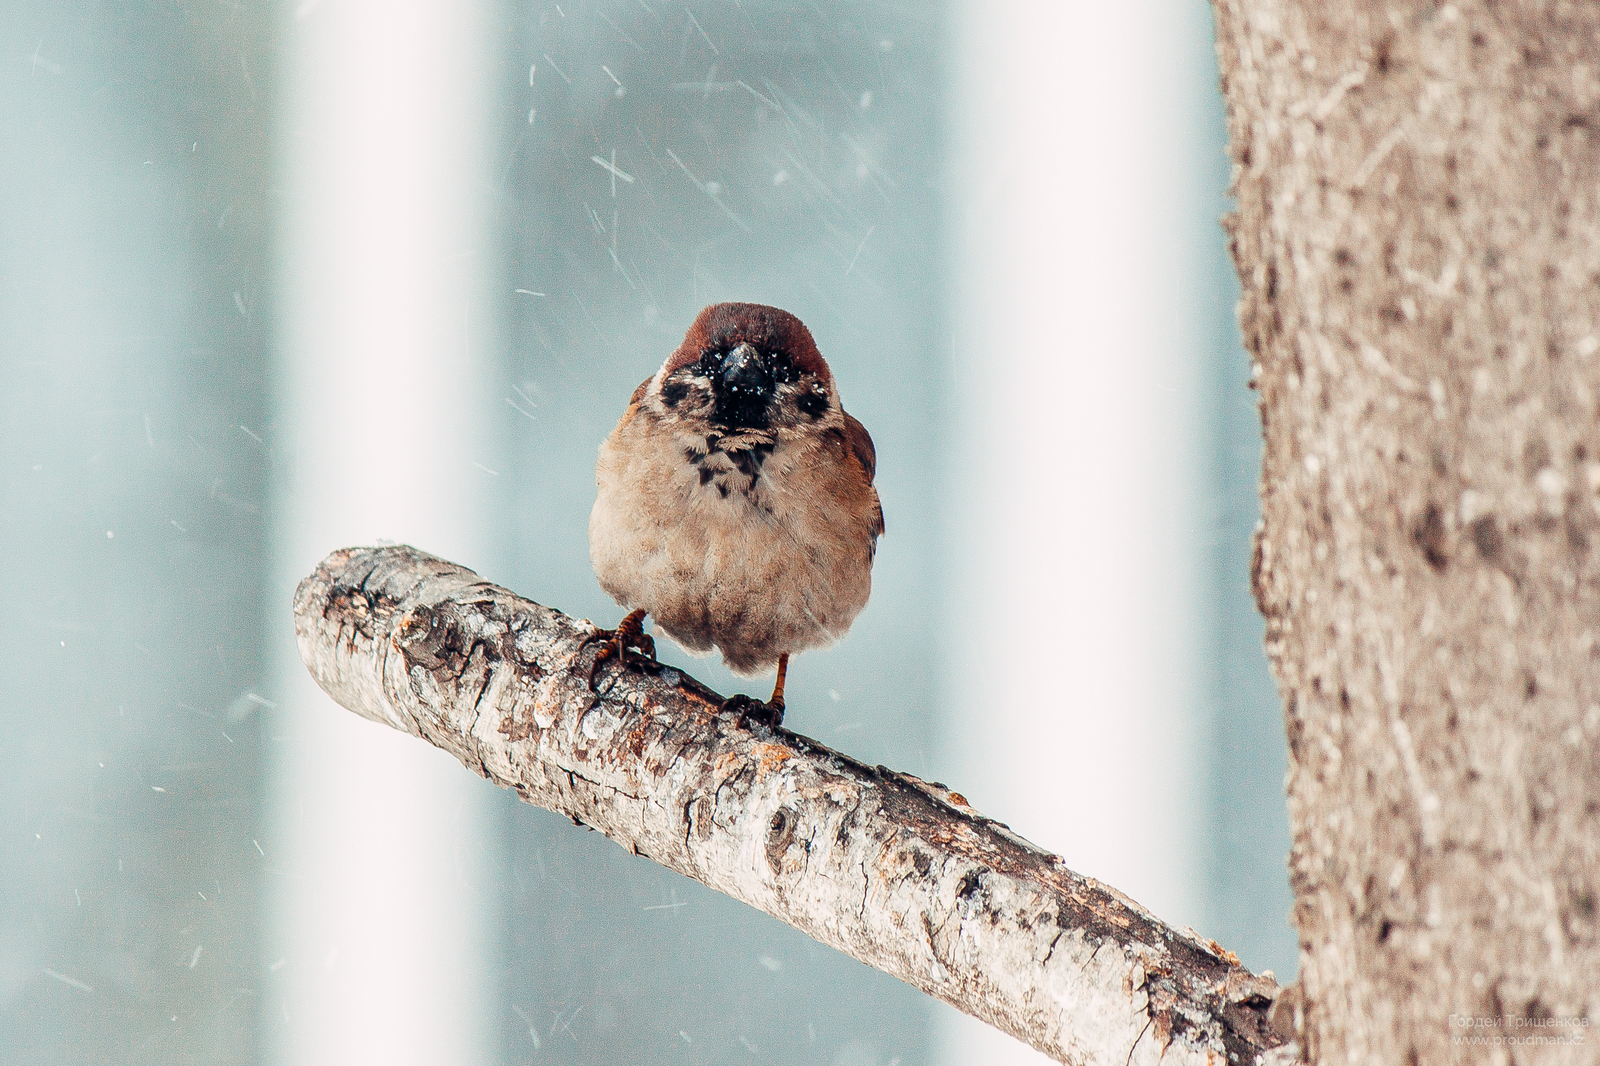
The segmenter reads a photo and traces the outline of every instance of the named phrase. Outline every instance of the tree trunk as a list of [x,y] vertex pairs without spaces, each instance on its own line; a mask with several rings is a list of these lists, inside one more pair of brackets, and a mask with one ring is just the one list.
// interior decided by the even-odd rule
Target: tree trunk
[[1600,108],[1600,5],[1216,0],[1219,54],[1230,119],[1238,212],[1230,224],[1244,293],[1239,316],[1260,394],[1265,450],[1254,585],[1286,710],[1295,923],[1301,940],[1304,1049],[1312,1063],[1597,1062],[1589,1021],[1600,1014],[1600,559],[1600,431]]
[[605,667],[593,692],[587,674],[597,651],[593,628],[480,580],[472,572],[406,547],[336,551],[297,590],[294,621],[301,655],[319,684],[341,704],[363,716],[423,738],[524,799],[590,825],[630,850],[733,896],[1014,1035],[1062,1062],[1111,1066],[1157,1063],[1248,1066],[1285,1041],[1267,1019],[1280,989],[1192,931],[1172,929],[1116,890],[1082,876],[975,811],[945,787],[858,763],[794,733],[742,724],[718,696],[678,671],[646,663]]

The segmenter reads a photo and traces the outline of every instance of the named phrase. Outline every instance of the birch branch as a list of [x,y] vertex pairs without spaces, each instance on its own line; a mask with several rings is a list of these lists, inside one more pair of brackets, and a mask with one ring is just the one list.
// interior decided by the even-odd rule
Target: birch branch
[[335,551],[297,589],[294,614],[300,655],[323,690],[361,716],[421,737],[520,797],[600,831],[625,848],[745,902],[1032,1045],[1060,1062],[1076,1064],[1190,1063],[1241,1064],[1288,1057],[1267,1016],[1280,988],[1189,930],[1170,928],[1117,890],[1085,877],[971,808],[958,793],[882,767],[870,768],[798,734],[742,724],[716,694],[670,666],[604,666],[593,694],[586,673],[599,644],[583,645],[594,627],[483,581],[471,571],[403,546]]

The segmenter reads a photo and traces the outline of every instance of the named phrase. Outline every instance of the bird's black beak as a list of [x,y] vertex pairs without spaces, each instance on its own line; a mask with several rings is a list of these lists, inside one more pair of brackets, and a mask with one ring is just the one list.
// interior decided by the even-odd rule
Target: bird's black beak
[[718,368],[722,386],[717,391],[717,418],[731,427],[750,428],[764,428],[767,424],[767,406],[772,396],[774,381],[766,360],[756,348],[747,343],[740,343],[727,353]]

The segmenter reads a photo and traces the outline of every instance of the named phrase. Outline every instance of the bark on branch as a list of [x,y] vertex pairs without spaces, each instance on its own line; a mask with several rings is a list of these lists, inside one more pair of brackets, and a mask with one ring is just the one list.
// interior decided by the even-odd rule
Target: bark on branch
[[295,623],[301,657],[323,689],[351,711],[427,740],[525,800],[592,827],[628,849],[741,900],[1068,1063],[1252,1063],[1284,1042],[1267,1021],[1278,987],[1191,931],[1171,928],[1116,890],[1084,877],[975,810],[943,786],[859,763],[793,732],[741,727],[716,694],[675,669],[603,669],[599,695],[589,691],[585,673],[597,646],[582,646],[593,627],[483,581],[466,569],[405,546],[335,551],[296,590]]

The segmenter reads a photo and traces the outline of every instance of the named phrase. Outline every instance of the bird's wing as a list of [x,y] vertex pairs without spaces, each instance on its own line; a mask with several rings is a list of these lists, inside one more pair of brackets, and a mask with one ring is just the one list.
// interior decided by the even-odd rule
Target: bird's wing
[[641,402],[654,375],[647,377],[635,390],[630,399],[630,405],[636,405]]
[[844,412],[846,442],[865,471],[869,484],[874,480],[876,463],[875,446],[868,431],[862,423],[847,412]]
[[[867,476],[868,485],[871,486],[875,477],[876,459],[875,446],[869,433],[863,424],[848,413],[844,411],[846,442]],[[886,532],[881,503],[873,489],[874,508],[873,525],[874,541]]]

